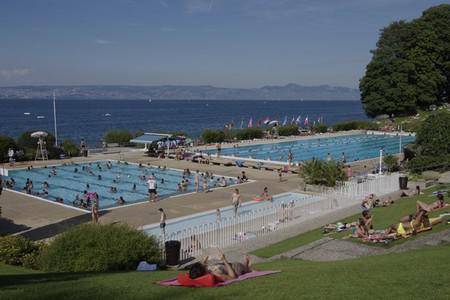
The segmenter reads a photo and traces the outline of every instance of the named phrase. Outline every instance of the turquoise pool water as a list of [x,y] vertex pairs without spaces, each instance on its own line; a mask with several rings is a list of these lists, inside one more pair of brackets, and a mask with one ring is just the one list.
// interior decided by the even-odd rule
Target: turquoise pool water
[[[157,181],[157,190],[160,198],[194,191],[194,173],[187,177],[190,181],[186,191],[179,192],[176,185],[182,181],[183,175],[181,171],[172,169],[164,169],[145,165],[141,167],[135,164],[119,163],[115,161],[111,161],[111,167],[107,168],[107,161],[99,161],[90,163],[59,165],[55,167],[56,176],[49,176],[52,171],[52,167],[44,168],[22,169],[10,170],[8,176],[4,179],[14,178],[16,183],[13,188],[15,191],[23,191],[28,177],[33,183],[33,187],[32,194],[50,200],[63,199],[64,204],[74,206],[73,202],[77,195],[81,198],[84,191],[99,193],[99,204],[101,209],[117,206],[116,201],[121,195],[124,199],[126,204],[136,203],[148,200],[148,189],[146,181],[143,178],[144,174],[147,178],[153,174]],[[45,181],[49,184],[48,196],[43,197],[43,184]],[[113,194],[109,189],[114,186],[118,191]],[[227,178],[228,184],[235,184],[234,180]],[[214,187],[213,180],[208,181],[210,188]],[[214,180],[222,176],[214,175]],[[87,172],[89,167],[92,171],[92,173]],[[133,185],[136,185],[136,189],[133,189]]]
[[[400,140],[400,136],[368,134],[359,134],[355,135],[350,135],[334,137],[318,138],[314,138],[296,141],[282,142],[267,144],[257,145],[239,146],[235,148],[226,148],[221,150],[221,155],[264,160],[280,161],[287,162],[289,150],[293,153],[293,162],[309,160],[313,158],[326,160],[329,152],[333,160],[341,160],[343,152],[347,162],[349,162],[366,159],[374,158],[379,156],[379,150],[382,148],[385,154],[394,154],[399,153]],[[401,142],[403,146],[414,141],[415,136],[401,136]],[[216,154],[215,149],[208,153]]]
[[[215,224],[218,222],[215,210],[205,212],[171,220],[169,215],[166,224],[166,237],[170,238],[172,234],[183,232],[183,230],[192,229],[198,225]],[[289,192],[282,194],[273,196],[273,202],[259,202],[253,201],[244,203],[238,210],[238,215],[241,216],[256,210],[270,207],[274,205],[287,204],[293,200],[297,205],[300,203],[304,204],[308,202],[315,201],[321,199],[317,196],[314,196],[297,193]],[[161,236],[161,230],[158,223],[152,225],[144,226],[143,230],[147,235]],[[230,206],[220,208],[221,221],[234,218],[234,208]]]

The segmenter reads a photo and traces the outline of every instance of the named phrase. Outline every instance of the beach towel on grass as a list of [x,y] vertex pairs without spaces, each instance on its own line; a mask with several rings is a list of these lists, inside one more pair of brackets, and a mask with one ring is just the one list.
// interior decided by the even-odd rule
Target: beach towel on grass
[[[235,279],[232,279],[220,282],[216,282],[214,286],[212,287],[216,287],[229,285],[235,282],[242,281],[248,279],[264,276],[281,272],[282,271],[275,270],[277,271],[255,271],[248,273],[242,275]],[[171,278],[173,279],[169,279],[157,282],[157,284],[164,286],[184,286],[178,282],[177,278]]]

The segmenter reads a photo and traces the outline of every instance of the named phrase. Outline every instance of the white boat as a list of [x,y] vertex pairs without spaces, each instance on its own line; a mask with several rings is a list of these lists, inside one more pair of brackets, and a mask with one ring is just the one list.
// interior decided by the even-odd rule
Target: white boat
[[149,97],[148,102],[151,103],[152,101],[151,97],[150,99]]
[[44,119],[46,117],[44,116],[37,116],[37,119]]
[[31,113],[29,112],[25,112],[22,114],[27,115],[31,115]]
[[112,115],[108,113],[107,113],[103,116],[109,117],[110,116]]

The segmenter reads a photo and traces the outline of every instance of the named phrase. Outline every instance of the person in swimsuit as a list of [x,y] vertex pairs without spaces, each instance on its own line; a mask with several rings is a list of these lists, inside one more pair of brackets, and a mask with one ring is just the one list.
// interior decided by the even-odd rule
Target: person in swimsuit
[[161,208],[158,209],[158,210],[160,213],[160,227],[162,231],[163,235],[165,235],[166,219],[167,218],[165,213],[163,209]]
[[429,212],[440,209],[445,207],[449,207],[450,205],[450,204],[446,203],[444,199],[444,195],[443,194],[439,194],[437,195],[437,199],[436,201],[429,204],[424,203],[420,201],[417,201],[416,204],[416,213],[420,212],[422,210]]
[[190,268],[189,272],[189,276],[192,280],[208,274],[212,274],[217,281],[222,281],[234,279],[244,274],[252,272],[251,264],[249,256],[245,256],[244,263],[235,262],[233,263],[229,263],[224,254],[221,251],[219,258],[219,262],[213,263],[208,263],[208,256],[201,262],[194,263]]
[[242,200],[241,196],[239,192],[239,189],[235,189],[234,193],[232,195],[232,204],[234,208],[234,214],[235,218],[237,216],[238,208],[241,206]]

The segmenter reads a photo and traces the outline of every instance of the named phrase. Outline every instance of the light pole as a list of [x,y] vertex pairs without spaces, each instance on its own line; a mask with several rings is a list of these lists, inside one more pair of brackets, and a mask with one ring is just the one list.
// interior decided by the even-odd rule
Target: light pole
[[58,138],[57,129],[56,112],[56,98],[55,91],[53,91],[53,109],[54,121],[54,125],[55,143],[56,148],[58,145]]
[[383,152],[383,148],[381,148],[380,151],[379,166],[379,173],[381,176],[382,172],[382,166]]

